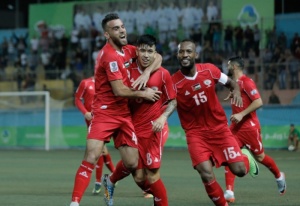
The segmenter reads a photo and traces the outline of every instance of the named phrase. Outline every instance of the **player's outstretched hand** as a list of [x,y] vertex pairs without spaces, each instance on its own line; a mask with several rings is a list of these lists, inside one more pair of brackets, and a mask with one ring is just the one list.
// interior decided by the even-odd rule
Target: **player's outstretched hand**
[[224,100],[225,101],[229,100],[230,98],[232,102],[232,104],[233,104],[238,107],[242,107],[243,106],[243,102],[241,97],[239,93],[230,92]]
[[157,91],[150,88],[146,88],[148,87],[144,88],[144,99],[155,102],[156,101],[160,99],[160,96],[162,92],[161,91]]
[[132,84],[132,88],[139,90],[142,88],[146,87],[146,85],[150,77],[150,73],[144,71]]
[[242,96],[241,98],[240,92],[233,92],[232,99],[232,104],[233,104],[238,107],[242,107],[243,105]]
[[229,93],[225,99],[223,100],[226,101],[233,97],[233,96],[232,92],[229,92]]

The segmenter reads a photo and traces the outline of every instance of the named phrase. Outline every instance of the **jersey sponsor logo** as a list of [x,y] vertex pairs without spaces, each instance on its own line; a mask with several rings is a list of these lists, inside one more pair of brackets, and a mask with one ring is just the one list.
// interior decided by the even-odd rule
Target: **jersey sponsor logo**
[[255,89],[254,89],[250,92],[252,94],[250,95],[254,95],[257,94],[257,90]]
[[117,72],[119,70],[118,65],[116,61],[111,62],[109,63],[111,72]]
[[201,89],[201,87],[200,83],[198,83],[192,86],[193,91],[197,91],[197,90]]
[[204,79],[204,83],[203,81],[204,85],[206,85],[208,87],[210,87],[212,82],[210,81],[212,80],[207,79],[205,81]]
[[191,93],[187,91],[185,92],[185,96],[189,95]]

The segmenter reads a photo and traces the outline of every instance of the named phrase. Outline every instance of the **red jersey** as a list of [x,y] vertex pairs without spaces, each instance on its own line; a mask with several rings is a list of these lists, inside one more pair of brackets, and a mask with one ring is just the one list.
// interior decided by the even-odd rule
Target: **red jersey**
[[208,64],[196,64],[196,72],[194,76],[190,77],[184,76],[180,70],[173,74],[172,79],[176,89],[177,93],[177,109],[180,120],[182,127],[186,132],[191,130],[204,131],[202,132],[211,131],[220,131],[220,129],[227,126],[227,120],[226,115],[219,101],[215,91],[215,87],[221,77],[227,81],[227,76],[221,73],[220,69],[212,64],[206,63]]
[[135,47],[131,45],[127,45],[122,47],[122,53],[117,51],[108,43],[100,50],[100,51],[97,57],[95,67],[95,94],[93,103],[92,108],[93,111],[102,111],[110,114],[121,115],[128,115],[130,114],[128,106],[128,98],[120,97],[115,96],[110,85],[110,81],[119,80],[123,81],[124,85],[129,86],[129,83],[127,69],[130,67],[133,60],[136,56]]
[[75,104],[78,109],[84,114],[88,112],[91,112],[91,108],[94,97],[95,91],[95,82],[93,77],[89,77],[91,78],[84,79],[81,81],[79,86],[76,91],[75,96]]
[[[176,94],[171,77],[169,71],[161,67],[153,73],[152,73],[147,83],[147,87],[151,88],[155,90],[162,91],[161,97],[158,101],[154,102],[148,101],[142,98],[134,99],[131,100],[129,106],[131,110],[132,115],[132,119],[135,127],[136,133],[139,134],[142,132],[149,134],[149,130],[152,131],[152,121],[156,120],[162,113],[163,105],[167,104],[167,102],[171,100],[176,98]],[[130,82],[134,82],[141,74],[142,72],[136,63],[132,64],[134,65],[129,70],[129,76]]]
[[[243,103],[243,107],[238,107],[233,104],[231,104],[233,114],[239,113],[244,110],[255,100],[261,97],[260,96],[260,95],[255,84],[253,80],[248,77],[244,75],[239,78],[237,82],[240,88],[241,95]],[[243,117],[243,119],[237,124],[233,122],[231,124],[230,129],[233,130],[246,130],[253,129],[253,127],[258,128],[260,128],[260,124],[257,116],[255,111],[254,111],[249,114]]]

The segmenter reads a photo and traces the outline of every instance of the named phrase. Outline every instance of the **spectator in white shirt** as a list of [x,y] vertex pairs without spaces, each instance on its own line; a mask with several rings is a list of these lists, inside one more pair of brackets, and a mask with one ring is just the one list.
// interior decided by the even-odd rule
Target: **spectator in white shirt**
[[218,19],[218,8],[215,6],[213,1],[210,1],[207,7],[207,19],[210,23],[210,21],[214,21]]

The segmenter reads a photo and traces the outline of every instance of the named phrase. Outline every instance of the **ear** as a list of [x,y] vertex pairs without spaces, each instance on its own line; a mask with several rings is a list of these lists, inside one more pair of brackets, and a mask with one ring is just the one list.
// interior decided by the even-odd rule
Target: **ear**
[[104,35],[107,41],[110,37],[109,35],[108,32],[105,32]]
[[199,53],[195,52],[195,59],[198,59],[199,57]]
[[135,51],[136,52],[136,56],[140,56],[138,54],[138,46]]

